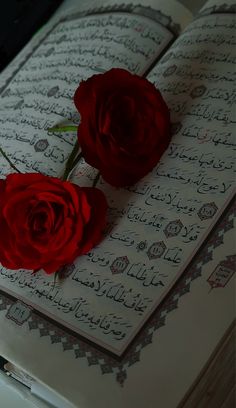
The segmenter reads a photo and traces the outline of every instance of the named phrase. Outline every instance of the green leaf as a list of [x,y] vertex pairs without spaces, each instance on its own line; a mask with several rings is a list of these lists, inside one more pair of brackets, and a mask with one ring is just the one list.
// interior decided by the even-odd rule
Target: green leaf
[[57,126],[50,128],[47,129],[48,132],[58,132],[63,133],[61,132],[77,131],[78,126],[70,125],[68,126],[60,126],[62,127]]

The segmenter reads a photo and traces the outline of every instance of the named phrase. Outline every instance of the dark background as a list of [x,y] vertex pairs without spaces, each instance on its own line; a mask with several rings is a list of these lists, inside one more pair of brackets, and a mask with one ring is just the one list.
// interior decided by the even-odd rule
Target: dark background
[[45,24],[50,17],[63,0],[2,0],[0,10],[0,72],[14,57],[23,47],[43,24]]

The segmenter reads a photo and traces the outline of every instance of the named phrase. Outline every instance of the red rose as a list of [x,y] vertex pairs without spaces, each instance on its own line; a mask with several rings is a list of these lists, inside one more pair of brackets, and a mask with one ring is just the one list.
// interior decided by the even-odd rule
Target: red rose
[[11,174],[4,180],[0,180],[0,229],[1,233],[0,246],[0,261],[4,267],[11,269],[31,269],[36,270],[42,268],[49,274],[55,272],[61,267],[74,261],[75,258],[89,251],[100,240],[105,223],[105,217],[107,206],[105,196],[100,190],[93,188],[82,188],[69,182],[64,182],[59,179],[35,173],[31,174]]
[[168,109],[159,91],[147,80],[122,69],[112,69],[106,73],[95,75],[80,84],[74,95],[74,102],[81,115],[81,122],[78,128],[78,138],[85,160],[91,165],[99,169],[105,181],[113,185],[119,187],[133,184],[153,169],[170,142],[170,119]]

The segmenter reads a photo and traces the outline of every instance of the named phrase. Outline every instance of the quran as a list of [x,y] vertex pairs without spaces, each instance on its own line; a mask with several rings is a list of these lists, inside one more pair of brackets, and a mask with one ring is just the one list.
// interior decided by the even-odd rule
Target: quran
[[[36,172],[59,177],[77,136],[69,132],[64,134],[48,133],[48,128],[69,122],[78,125],[80,118],[73,104],[73,94],[79,83],[97,73],[102,73],[114,67],[124,68],[133,73],[144,76],[160,90],[170,110],[172,127],[172,141],[154,170],[132,187],[117,189],[110,186],[101,178],[97,186],[105,193],[109,206],[106,236],[99,245],[65,269],[66,279],[55,284],[54,278],[40,271],[35,274],[25,270],[11,271],[0,266],[0,287],[2,299],[7,303],[6,324],[33,328],[37,319],[43,319],[56,330],[50,341],[55,344],[63,332],[72,338],[73,347],[77,350],[76,340],[104,356],[119,362],[127,355],[150,320],[184,275],[189,266],[202,250],[207,239],[231,206],[235,187],[235,141],[234,137],[235,121],[233,110],[236,95],[233,86],[235,79],[235,14],[235,6],[232,2],[210,1],[194,17],[178,2],[155,1],[95,2],[91,7],[79,6],[75,9],[57,13],[31,41],[0,76],[0,146],[22,172]],[[81,160],[70,176],[70,180],[80,185],[91,186],[97,171]],[[0,178],[12,171],[4,158],[0,157]],[[214,288],[226,277],[223,272],[211,281]]]

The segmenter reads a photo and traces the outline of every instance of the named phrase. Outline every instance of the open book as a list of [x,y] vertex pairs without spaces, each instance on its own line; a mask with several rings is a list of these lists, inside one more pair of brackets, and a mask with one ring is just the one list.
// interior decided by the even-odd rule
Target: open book
[[[73,104],[73,95],[80,81],[114,67],[122,67],[136,74],[146,76],[161,92],[171,112],[172,134],[171,144],[154,170],[134,186],[124,189],[115,189],[100,179],[97,187],[103,190],[109,202],[107,233],[101,244],[66,268],[67,279],[55,286],[53,277],[40,272],[34,275],[29,271],[11,271],[0,267],[0,289],[14,298],[21,300],[12,312],[11,318],[19,321],[27,318],[27,305],[61,325],[65,330],[70,329],[97,348],[121,357],[137,334],[186,269],[233,198],[235,174],[234,161],[235,141],[233,135],[235,124],[232,107],[235,100],[235,91],[232,86],[235,78],[233,49],[235,32],[234,5],[230,2],[209,2],[190,23],[190,12],[177,2],[156,0],[151,3],[142,1],[104,2],[94,1],[94,7],[86,12],[84,7],[53,19],[32,41],[2,75],[0,103],[0,145],[22,172],[41,172],[48,175],[60,176],[76,139],[76,134],[48,134],[47,128],[67,122],[79,124],[79,116]],[[72,181],[81,185],[91,186],[97,171],[81,161],[71,176]],[[12,172],[7,162],[0,156],[0,177]]]

